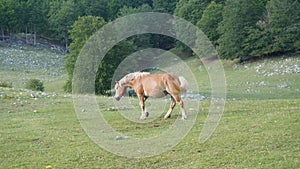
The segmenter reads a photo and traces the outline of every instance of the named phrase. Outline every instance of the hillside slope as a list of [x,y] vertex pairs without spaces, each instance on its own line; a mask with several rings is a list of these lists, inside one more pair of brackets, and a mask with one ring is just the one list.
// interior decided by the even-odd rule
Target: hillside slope
[[61,53],[56,52],[48,49],[31,47],[32,46],[26,46],[12,45],[8,47],[0,47],[0,70],[1,82],[7,82],[12,83],[13,87],[18,88],[24,88],[26,81],[33,78],[36,78],[44,82],[46,92],[61,92],[62,88],[63,82],[66,76],[65,65],[65,56]]
[[[226,83],[227,91],[227,99],[237,100],[240,99],[287,99],[300,98],[300,77],[299,79],[300,71],[300,54],[296,55],[290,56],[283,55],[279,57],[273,58],[269,58],[252,62],[244,63],[234,63],[231,61],[222,61],[225,72]],[[207,72],[205,65],[201,62],[199,58],[195,57],[191,57],[189,58],[184,58],[185,62],[189,65],[189,67],[192,71],[198,83],[199,89],[199,93],[209,99],[211,89],[210,82],[210,78]]]
[[[282,55],[281,57],[271,58],[243,64],[228,64],[228,61],[223,61],[224,65],[227,89],[227,99],[257,99],[298,98],[300,97],[300,77],[300,55],[288,56]],[[26,81],[32,78],[36,78],[42,80],[45,86],[45,92],[63,92],[62,87],[67,77],[65,67],[65,55],[48,49],[36,48],[29,46],[21,46],[16,45],[8,47],[0,47],[0,70],[1,82],[11,82],[14,88],[24,88]],[[208,75],[205,67],[197,57],[181,57],[187,64],[193,73],[198,83],[199,89],[199,93],[209,99],[211,89]],[[174,62],[167,63],[162,65],[174,66],[183,60],[174,60]]]

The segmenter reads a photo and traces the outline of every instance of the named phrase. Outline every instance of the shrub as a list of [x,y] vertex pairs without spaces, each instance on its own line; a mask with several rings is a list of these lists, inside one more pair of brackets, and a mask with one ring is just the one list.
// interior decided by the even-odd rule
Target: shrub
[[12,88],[12,82],[0,82],[0,87],[11,88]]
[[27,81],[25,87],[27,89],[33,90],[36,91],[44,91],[44,89],[43,82],[37,79],[31,79]]

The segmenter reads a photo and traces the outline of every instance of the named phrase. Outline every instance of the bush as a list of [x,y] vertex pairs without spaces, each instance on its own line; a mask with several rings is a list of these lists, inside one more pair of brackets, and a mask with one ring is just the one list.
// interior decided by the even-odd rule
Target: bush
[[11,88],[12,88],[12,82],[0,82],[0,87]]
[[27,81],[26,84],[25,88],[28,89],[36,91],[44,91],[44,89],[43,82],[37,79],[31,79]]

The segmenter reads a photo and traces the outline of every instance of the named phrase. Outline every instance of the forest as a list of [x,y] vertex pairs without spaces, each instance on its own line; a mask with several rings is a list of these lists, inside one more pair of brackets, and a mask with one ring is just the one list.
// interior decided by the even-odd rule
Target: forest
[[[71,83],[72,75],[77,56],[88,38],[101,27],[107,23],[116,19],[116,18],[139,12],[160,12],[172,14],[178,16],[187,20],[202,30],[212,42],[222,59],[239,59],[241,61],[264,56],[271,56],[279,54],[299,52],[300,46],[300,4],[299,0],[45,0],[41,1],[31,0],[0,0],[0,17],[1,41],[7,41],[21,35],[25,35],[26,43],[31,43],[35,46],[37,37],[41,37],[55,41],[64,46],[67,52],[67,62],[66,66],[69,77],[65,86],[65,91],[71,91]],[[97,93],[103,94],[109,87],[110,80],[105,81],[111,72],[118,62],[131,53],[138,50],[149,47],[166,49],[179,48],[186,52],[191,49],[187,49],[181,43],[169,37],[152,34],[129,37],[126,41],[122,41],[107,54],[106,64],[100,66],[98,72],[103,72],[97,74]],[[28,36],[33,37],[31,41],[27,39]]]

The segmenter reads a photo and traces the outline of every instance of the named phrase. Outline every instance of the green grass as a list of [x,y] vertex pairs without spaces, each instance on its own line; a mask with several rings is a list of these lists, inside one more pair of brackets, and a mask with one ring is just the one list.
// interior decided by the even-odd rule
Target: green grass
[[[6,88],[0,87],[0,168],[45,168],[49,165],[53,168],[288,168],[300,168],[299,158],[300,148],[300,99],[299,90],[300,82],[299,73],[289,72],[265,77],[265,73],[275,72],[276,65],[285,65],[287,69],[293,65],[299,65],[299,57],[286,58],[271,59],[240,65],[229,65],[224,61],[228,93],[224,113],[218,126],[210,139],[204,143],[199,143],[199,135],[202,129],[209,110],[210,100],[201,101],[195,125],[184,139],[169,151],[153,157],[143,158],[126,158],[115,155],[101,148],[90,139],[81,126],[73,107],[72,96],[63,92],[61,88],[64,82],[65,74],[57,76],[49,76],[41,71],[24,73],[22,76],[18,76],[18,71],[12,70],[1,70],[0,74],[2,79],[10,80],[13,84],[13,88]],[[97,96],[99,106],[106,120],[119,132],[131,138],[146,138],[158,136],[169,128],[180,114],[178,106],[174,110],[172,118],[167,120],[162,120],[163,114],[158,114],[159,118],[147,123],[138,123],[127,120],[115,110],[110,108],[115,106],[110,97]],[[189,58],[184,61],[189,65],[198,81],[201,94],[209,97],[210,93],[209,78],[201,62],[193,58]],[[21,77],[28,79],[34,77],[44,77],[45,92],[35,92],[23,89]],[[139,119],[138,100],[132,97],[131,102],[137,109],[125,109],[125,113],[131,113],[134,118]],[[150,118],[154,118],[155,110],[155,104],[147,102],[150,112]],[[256,72],[258,65],[264,65]]]
[[[1,134],[1,149],[0,162],[1,168],[44,168],[48,165],[59,168],[181,168],[299,168],[299,141],[300,136],[298,130],[300,126],[299,120],[299,100],[275,100],[227,101],[225,112],[217,129],[210,140],[201,145],[198,141],[200,132],[210,104],[206,101],[201,103],[201,110],[198,116],[196,124],[185,139],[169,151],[157,156],[149,158],[131,159],[116,156],[98,147],[85,133],[78,122],[72,106],[71,98],[58,97],[54,99],[29,100],[25,105],[15,105],[9,100],[5,100],[0,104],[6,108],[2,111],[0,120]],[[147,133],[158,134],[157,130],[159,125],[159,130],[166,130],[168,122],[161,120],[144,124],[129,123],[125,120],[113,118],[113,116],[105,116],[117,130],[133,136],[148,136]],[[172,121],[177,117],[178,113],[174,113]],[[106,101],[105,98],[100,97],[99,101]],[[9,114],[7,110],[13,110]],[[117,113],[112,110],[111,114]]]

